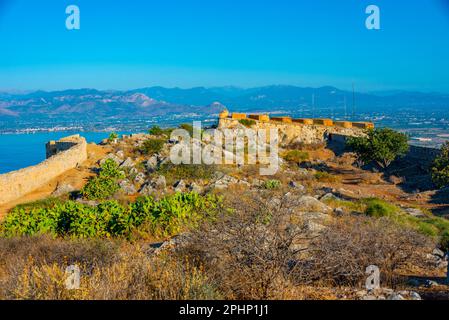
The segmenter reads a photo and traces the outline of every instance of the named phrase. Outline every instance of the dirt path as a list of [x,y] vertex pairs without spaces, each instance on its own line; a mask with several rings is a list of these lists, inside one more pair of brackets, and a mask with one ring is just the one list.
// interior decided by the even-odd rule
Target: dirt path
[[69,184],[77,189],[81,189],[89,178],[93,175],[91,168],[96,166],[99,160],[103,159],[107,153],[111,152],[110,147],[101,146],[93,144],[87,145],[88,159],[80,166],[64,173],[38,189],[12,202],[0,206],[0,219],[2,219],[11,209],[20,204],[28,203],[48,198],[55,190],[59,184]]

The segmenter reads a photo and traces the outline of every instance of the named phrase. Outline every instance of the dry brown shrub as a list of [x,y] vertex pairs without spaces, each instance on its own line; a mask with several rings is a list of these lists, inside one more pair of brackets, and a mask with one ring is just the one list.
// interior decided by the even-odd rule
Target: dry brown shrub
[[382,174],[378,173],[363,172],[364,173],[360,174],[360,177],[363,183],[368,184],[374,185],[385,184],[385,183],[382,177]]
[[112,265],[108,268],[98,268],[88,280],[87,287],[90,288],[90,295],[92,299],[121,300],[190,300],[219,299],[220,295],[210,282],[208,277],[204,272],[201,266],[192,265],[188,259],[177,259],[177,257],[161,256],[150,258],[139,248],[137,247],[132,250],[127,251],[119,262]]
[[285,147],[287,148],[285,149],[294,149],[307,151],[311,151],[323,149],[325,148],[326,144],[325,142],[319,142],[308,144],[301,142],[294,142]]
[[383,283],[390,286],[395,286],[399,280],[396,273],[399,269],[413,264],[418,265],[424,263],[423,253],[431,252],[435,245],[433,241],[413,230],[400,225],[387,218],[377,219],[359,216],[357,217],[345,217],[337,220],[319,237],[312,241],[309,253],[309,258],[299,262],[297,270],[297,280],[302,283],[322,282],[332,285],[362,285],[366,279],[365,271],[368,266],[375,265],[379,267],[381,272]]
[[216,223],[206,225],[196,232],[190,235],[188,244],[179,250],[178,255],[192,257],[201,263],[224,297],[228,299],[282,299],[301,298],[298,288],[293,285],[291,274],[293,270],[290,265],[295,254],[291,249],[292,243],[302,235],[301,227],[288,229],[283,218],[284,208],[270,203],[270,195],[263,196],[246,193],[227,197],[227,205],[236,209],[231,213],[226,214]]
[[33,237],[9,238],[0,238],[0,266],[13,265],[18,261],[30,258],[38,265],[50,264],[63,262],[69,264],[79,263],[80,264],[93,264],[108,265],[116,259],[116,254],[120,246],[120,242],[96,239],[86,240],[76,240],[68,241],[61,239],[55,239],[48,235]]
[[352,166],[356,160],[356,155],[353,153],[345,153],[340,156],[336,157],[335,156],[334,162],[339,165],[341,166],[348,167]]

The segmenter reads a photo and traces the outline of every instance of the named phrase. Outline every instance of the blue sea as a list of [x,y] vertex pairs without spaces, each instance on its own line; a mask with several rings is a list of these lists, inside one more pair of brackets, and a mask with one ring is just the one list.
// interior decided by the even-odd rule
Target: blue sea
[[64,132],[37,133],[31,134],[0,134],[0,174],[21,169],[30,166],[35,165],[45,160],[46,156],[45,144],[49,141],[54,140],[58,140],[61,138],[78,133],[85,137],[89,143],[92,142],[98,143],[109,136],[109,133],[103,132],[69,132]]

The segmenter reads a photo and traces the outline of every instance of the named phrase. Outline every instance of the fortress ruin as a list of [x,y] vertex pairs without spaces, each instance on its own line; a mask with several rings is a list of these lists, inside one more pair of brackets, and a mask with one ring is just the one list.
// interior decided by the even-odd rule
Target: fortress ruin
[[57,141],[50,141],[46,146],[46,150],[47,160],[37,165],[29,167],[16,171],[0,175],[0,205],[13,201],[39,188],[58,176],[71,169],[75,168],[82,163],[87,160],[87,144],[86,140],[78,135],[67,137]]
[[322,143],[331,140],[344,142],[347,137],[356,136],[364,136],[366,130],[374,128],[374,124],[370,122],[362,122],[334,121],[330,119],[293,119],[290,117],[271,117],[265,114],[252,114],[234,113],[230,114],[227,110],[219,114],[219,129],[230,128],[236,128],[243,123],[251,121],[251,126],[255,129],[262,129],[269,130],[274,128],[278,129],[280,137],[280,143],[286,145],[295,143],[310,144]]

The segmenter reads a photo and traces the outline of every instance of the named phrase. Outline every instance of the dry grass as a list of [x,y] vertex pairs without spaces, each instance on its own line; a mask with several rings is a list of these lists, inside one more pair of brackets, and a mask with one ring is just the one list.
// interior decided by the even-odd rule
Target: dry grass
[[[54,240],[46,238],[0,240],[0,246],[8,251],[2,251],[0,270],[0,299],[36,299],[40,300],[53,299],[61,300],[80,299],[118,299],[128,300],[151,299],[176,300],[181,299],[216,299],[221,297],[208,282],[208,278],[200,267],[189,265],[189,260],[179,260],[165,256],[150,258],[141,245],[122,244],[118,246],[107,241],[98,241],[93,244],[89,242],[76,242],[65,240]],[[81,286],[79,290],[68,290],[65,285],[66,277],[65,270],[67,265],[76,264],[81,268]],[[48,250],[50,245],[55,248],[54,252]],[[106,250],[101,250],[98,246],[104,246]],[[11,250],[18,249],[19,255]]]

